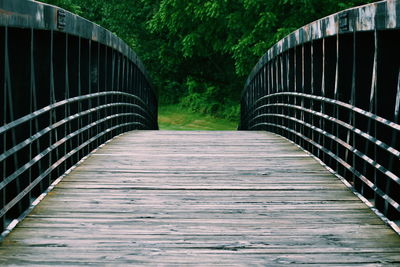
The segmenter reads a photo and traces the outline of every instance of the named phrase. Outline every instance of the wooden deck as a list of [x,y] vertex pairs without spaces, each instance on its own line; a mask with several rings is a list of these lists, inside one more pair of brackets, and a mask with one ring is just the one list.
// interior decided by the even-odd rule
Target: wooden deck
[[194,132],[136,131],[118,137],[91,156],[62,181],[4,241],[0,248],[0,265],[22,265],[26,264],[43,265],[188,265],[255,265],[272,266],[289,264],[342,265],[378,266],[382,264],[400,265],[400,237],[386,225],[334,176],[307,154],[280,137],[266,132]]

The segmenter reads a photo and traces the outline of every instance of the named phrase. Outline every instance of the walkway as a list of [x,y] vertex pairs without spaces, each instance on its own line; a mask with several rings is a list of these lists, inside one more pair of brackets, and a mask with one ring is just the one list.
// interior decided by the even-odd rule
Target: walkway
[[163,265],[187,264],[210,265],[221,264],[230,265],[258,265],[272,266],[292,263],[347,265],[364,265],[370,263],[374,266],[383,263],[400,264],[400,237],[389,228],[334,176],[328,172],[312,158],[290,143],[278,136],[264,132],[194,132],[136,131],[118,137],[95,153],[63,180],[5,240],[0,248],[0,264],[71,265],[134,265],[138,264]]

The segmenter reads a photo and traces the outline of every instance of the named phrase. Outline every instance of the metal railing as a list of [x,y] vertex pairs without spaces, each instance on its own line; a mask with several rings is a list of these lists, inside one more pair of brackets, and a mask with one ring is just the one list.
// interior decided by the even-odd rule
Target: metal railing
[[280,41],[263,56],[254,68],[247,81],[242,96],[240,130],[267,130],[288,138],[316,156],[345,179],[387,217],[392,220],[400,220],[400,127],[399,123],[400,99],[400,1],[387,0],[343,11],[314,22],[299,29]]
[[25,212],[34,200],[48,188],[51,183],[93,150],[113,137],[123,132],[136,129],[158,129],[157,120],[157,100],[142,63],[131,49],[121,40],[110,32],[91,22],[57,7],[26,0],[15,0],[11,1],[0,1],[0,118],[2,122],[0,128],[0,202],[1,232],[13,220]]

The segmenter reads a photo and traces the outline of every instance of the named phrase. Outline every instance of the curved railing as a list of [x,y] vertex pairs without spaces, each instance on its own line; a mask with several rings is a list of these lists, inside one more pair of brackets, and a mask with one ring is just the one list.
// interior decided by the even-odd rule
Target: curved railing
[[391,220],[400,220],[400,128],[399,122],[400,102],[400,1],[389,0],[343,11],[314,22],[299,29],[279,42],[266,53],[255,66],[246,83],[241,102],[241,121],[239,130],[266,130],[285,136],[316,156],[343,177],[360,193],[372,203]]
[[110,32],[91,22],[57,7],[26,0],[15,0],[11,1],[0,1],[0,120],[2,121],[0,129],[0,203],[1,231],[13,220],[25,212],[34,200],[44,192],[55,179],[63,174],[94,149],[113,137],[123,132],[135,129],[157,129],[157,100],[144,68],[137,56],[124,42]]

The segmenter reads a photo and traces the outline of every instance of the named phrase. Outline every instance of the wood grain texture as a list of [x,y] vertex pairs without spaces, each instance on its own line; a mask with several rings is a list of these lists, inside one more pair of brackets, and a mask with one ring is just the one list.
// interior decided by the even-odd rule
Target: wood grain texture
[[279,136],[264,132],[197,132],[133,131],[117,138],[100,149],[64,179],[3,242],[0,248],[0,265],[224,265],[229,266],[248,265],[276,266],[293,264],[347,266],[363,266],[400,265],[400,237],[388,227],[335,177],[308,155]]

